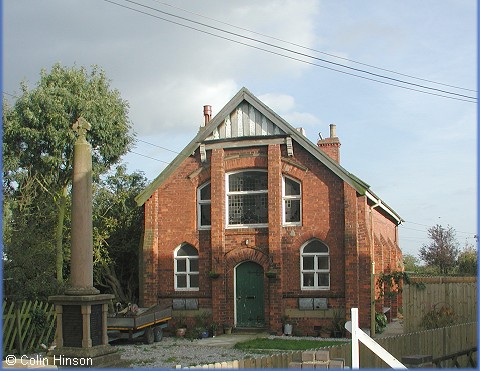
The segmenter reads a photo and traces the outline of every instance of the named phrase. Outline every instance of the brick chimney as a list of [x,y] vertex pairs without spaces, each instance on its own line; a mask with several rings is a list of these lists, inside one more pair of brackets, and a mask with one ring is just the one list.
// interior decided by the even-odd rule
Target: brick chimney
[[340,164],[340,146],[341,144],[338,137],[336,135],[336,124],[330,124],[330,137],[325,139],[319,134],[320,138],[317,143],[317,146],[332,159],[336,162]]

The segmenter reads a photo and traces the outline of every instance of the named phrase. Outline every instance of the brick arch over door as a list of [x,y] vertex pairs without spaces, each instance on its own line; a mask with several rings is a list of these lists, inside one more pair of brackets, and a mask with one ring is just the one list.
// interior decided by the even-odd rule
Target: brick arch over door
[[226,261],[227,273],[231,272],[237,265],[243,262],[248,261],[252,261],[262,266],[265,271],[267,271],[269,267],[269,259],[268,255],[264,252],[258,249],[254,248],[239,248],[231,251],[226,254]]

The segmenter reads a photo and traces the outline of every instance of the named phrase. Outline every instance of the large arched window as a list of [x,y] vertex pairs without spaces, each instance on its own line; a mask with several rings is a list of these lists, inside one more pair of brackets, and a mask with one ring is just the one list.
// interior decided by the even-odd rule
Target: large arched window
[[207,229],[211,227],[211,184],[212,183],[208,182],[199,187],[197,193],[197,207],[198,225],[199,229]]
[[249,171],[244,171],[227,174],[226,181],[227,226],[242,227],[261,227],[268,226],[268,174],[266,171],[254,170]]
[[283,225],[301,225],[301,205],[302,201],[301,188],[301,183],[294,180],[294,179],[284,176],[282,180],[282,187],[283,209]]
[[327,245],[316,239],[314,239],[305,244],[301,249],[301,286],[302,290],[326,290],[330,289],[330,264],[329,249]]
[[196,248],[189,244],[181,244],[174,252],[174,280],[175,290],[183,290],[187,291],[190,290],[195,291],[199,289],[199,273],[198,252]]

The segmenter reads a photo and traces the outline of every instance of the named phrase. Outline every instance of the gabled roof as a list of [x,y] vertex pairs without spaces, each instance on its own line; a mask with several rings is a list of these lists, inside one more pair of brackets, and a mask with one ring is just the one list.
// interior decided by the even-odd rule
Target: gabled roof
[[[361,195],[367,195],[370,199],[375,200],[399,223],[403,220],[390,208],[380,201],[373,193],[369,192],[370,186],[354,175],[350,173],[321,150],[313,143],[257,98],[244,86],[208,123],[176,157],[135,199],[139,206],[145,203],[155,191],[181,164],[184,160],[193,154],[203,142],[214,139],[235,138],[250,136],[265,136],[282,134],[290,137],[344,181],[350,185]],[[246,102],[255,114],[261,116],[261,124],[245,121],[245,128],[250,125],[250,129],[240,128],[242,118],[239,124],[230,126],[230,118],[236,112],[241,115],[241,105]]]

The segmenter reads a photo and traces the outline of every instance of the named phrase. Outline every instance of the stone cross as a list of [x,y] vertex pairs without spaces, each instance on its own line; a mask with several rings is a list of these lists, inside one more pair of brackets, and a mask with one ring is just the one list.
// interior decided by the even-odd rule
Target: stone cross
[[86,143],[86,132],[91,129],[91,124],[84,119],[83,117],[79,117],[72,127],[74,131],[78,134],[78,138],[77,141],[82,143]]

